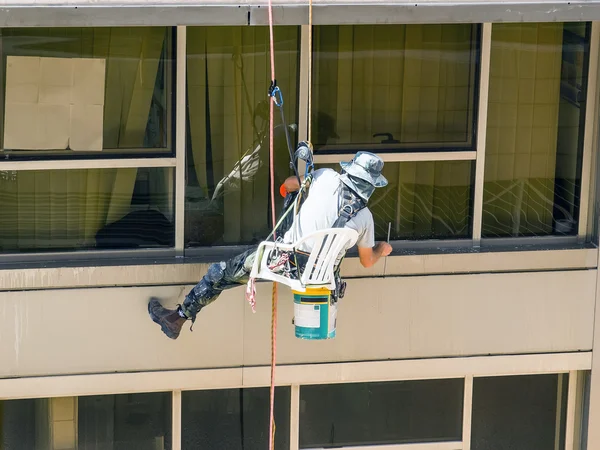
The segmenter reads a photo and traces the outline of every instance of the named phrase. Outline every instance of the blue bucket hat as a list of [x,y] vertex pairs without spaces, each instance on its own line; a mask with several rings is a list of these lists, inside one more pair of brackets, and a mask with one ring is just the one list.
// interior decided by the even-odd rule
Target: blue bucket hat
[[351,161],[347,162],[340,162],[340,165],[346,173],[365,181],[377,188],[386,186],[389,182],[382,174],[384,163],[380,157],[370,152],[359,151]]
[[381,173],[383,169],[384,163],[380,157],[370,152],[359,151],[351,161],[347,162],[340,162],[340,165],[344,171],[342,175],[342,181],[367,202],[376,188],[385,187],[388,183],[387,179]]

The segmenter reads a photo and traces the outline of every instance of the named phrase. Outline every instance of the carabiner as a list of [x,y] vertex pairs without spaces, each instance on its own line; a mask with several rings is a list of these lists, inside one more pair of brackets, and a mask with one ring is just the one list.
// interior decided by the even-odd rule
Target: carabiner
[[283,103],[283,98],[282,93],[279,87],[278,86],[274,86],[270,91],[270,96],[273,97],[273,101],[277,107],[282,107]]

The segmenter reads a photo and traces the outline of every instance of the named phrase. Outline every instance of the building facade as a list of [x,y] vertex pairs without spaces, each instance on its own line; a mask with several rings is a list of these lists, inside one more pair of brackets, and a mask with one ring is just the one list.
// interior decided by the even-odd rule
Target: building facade
[[[291,140],[311,139],[318,167],[335,167],[361,149],[381,154],[390,186],[375,193],[370,204],[379,240],[391,239],[395,252],[368,270],[351,251],[341,266],[349,288],[340,304],[336,339],[318,343],[294,338],[292,295],[285,287],[279,290],[275,413],[277,449],[572,450],[600,448],[600,286],[598,275],[599,160],[598,156],[600,1],[418,2],[312,0],[312,15],[307,0],[274,0],[275,69]],[[260,242],[270,230],[267,90],[271,82],[267,1],[80,2],[4,2],[0,11],[0,111],[0,450],[209,449],[267,449],[271,347],[271,283],[258,283],[256,315],[249,308],[242,288],[227,291],[172,342],[149,320],[145,306],[152,295],[177,305],[210,265]],[[290,173],[283,123],[276,117],[274,174],[278,184]]]

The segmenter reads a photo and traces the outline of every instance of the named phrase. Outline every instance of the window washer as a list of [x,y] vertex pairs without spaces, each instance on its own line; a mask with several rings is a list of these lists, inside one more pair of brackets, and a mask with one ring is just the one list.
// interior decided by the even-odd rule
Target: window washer
[[[283,239],[287,243],[294,242],[298,238],[320,230],[341,225],[356,230],[359,236],[357,242],[359,260],[364,267],[371,267],[382,257],[389,255],[392,249],[388,242],[375,242],[373,216],[366,206],[374,190],[387,185],[387,180],[382,174],[384,163],[378,156],[367,152],[358,152],[350,162],[341,162],[341,174],[331,169],[320,169],[313,172],[308,194],[298,213],[290,230],[287,231]],[[171,339],[177,339],[184,323],[188,320],[194,322],[200,310],[216,300],[223,290],[246,284],[256,255],[256,249],[251,249],[227,261],[212,264],[203,278],[186,296],[183,304],[172,310],[163,307],[158,299],[151,298],[147,309],[153,321],[161,326],[161,330]],[[298,178],[294,176],[286,179],[282,188],[287,192],[296,192],[300,187]],[[297,229],[301,236],[291,236],[293,229]]]

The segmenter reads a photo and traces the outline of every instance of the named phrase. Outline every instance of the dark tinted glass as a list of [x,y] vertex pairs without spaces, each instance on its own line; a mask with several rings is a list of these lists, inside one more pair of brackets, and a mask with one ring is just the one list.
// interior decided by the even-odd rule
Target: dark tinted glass
[[534,376],[523,376],[475,378],[473,392],[472,437],[471,449],[476,450],[544,450],[564,447],[564,427],[566,411],[566,394],[568,382],[568,375],[538,375]]
[[[25,399],[23,400],[10,400],[0,401],[0,448],[14,450],[28,450],[36,448],[36,441],[40,445],[44,444],[36,435],[36,401],[38,405],[47,400],[41,400]],[[38,416],[37,420],[40,424],[48,421],[46,416],[44,421]]]
[[438,380],[310,386],[301,386],[300,425],[300,447],[305,449],[409,443],[447,441],[460,441],[462,433],[462,411],[464,384],[462,379]]
[[171,406],[172,402],[170,393],[150,393],[146,394],[133,394],[79,397],[78,402],[78,450],[102,450],[106,449],[121,450],[167,450],[171,448]]
[[[182,450],[206,449],[233,450],[261,450],[268,447],[269,423],[269,388],[258,388],[256,389],[237,389],[183,392],[182,397]],[[290,389],[286,387],[277,387],[275,393],[275,422],[276,426],[275,449],[282,450],[289,450]]]

